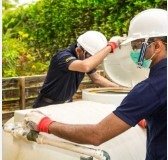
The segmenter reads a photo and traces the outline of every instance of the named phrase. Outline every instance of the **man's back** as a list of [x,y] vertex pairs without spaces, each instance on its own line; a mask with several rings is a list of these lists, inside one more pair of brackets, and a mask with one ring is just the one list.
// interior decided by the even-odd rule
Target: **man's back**
[[148,123],[147,134],[147,160],[159,159],[160,160],[166,160],[167,152],[167,146],[166,148],[167,142],[164,140],[167,139],[167,59],[164,59],[151,68],[149,78],[143,81],[134,87],[133,89],[123,101],[119,107],[114,112],[115,116],[116,115],[123,120],[128,124],[131,126],[135,126],[140,120],[145,118],[146,119]]
[[147,134],[148,138],[147,145],[148,150],[147,153],[147,160],[159,159],[160,160],[166,160],[167,158],[167,111],[167,59],[164,59],[157,64],[151,68],[151,71],[149,77],[149,82],[152,86],[155,91],[157,98],[157,99],[153,99],[153,101],[157,101],[158,100],[158,105],[156,108],[155,107],[151,113],[151,115],[149,114],[146,119],[148,123]]
[[75,45],[73,45],[68,48],[64,50],[57,53],[52,57],[47,75],[44,83],[40,92],[39,99],[37,99],[36,104],[42,102],[42,99],[47,99],[51,100],[51,104],[63,103],[68,100],[71,100],[72,97],[77,90],[81,82],[84,77],[85,73],[73,71],[68,70],[68,66],[75,60],[78,58],[75,55]]

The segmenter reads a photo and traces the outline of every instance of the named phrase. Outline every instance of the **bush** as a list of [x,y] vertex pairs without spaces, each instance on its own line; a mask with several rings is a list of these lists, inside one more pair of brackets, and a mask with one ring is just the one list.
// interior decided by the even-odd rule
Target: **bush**
[[[2,69],[2,73],[4,77],[25,76],[23,75],[26,75],[41,74],[45,72],[47,67],[48,67],[49,61],[41,63],[41,62],[36,61],[36,59],[39,55],[40,56],[37,52],[33,51],[32,48],[28,48],[27,44],[19,39],[15,38],[11,38],[10,33],[5,33],[7,34],[3,35],[3,58],[2,62],[3,64]],[[22,36],[26,36],[24,33]],[[37,53],[34,56],[33,53]]]
[[[100,31],[105,34],[108,39],[115,35],[121,35],[127,33],[130,20],[139,12],[146,9],[151,8],[161,8],[166,9],[167,5],[166,1],[160,0],[120,0],[53,0],[41,0],[34,4],[27,7],[21,7],[14,11],[5,12],[3,16],[3,31],[4,37],[10,29],[10,36],[8,39],[16,40],[22,46],[26,44],[27,50],[31,50],[30,57],[35,57],[34,60],[29,62],[34,64],[28,64],[31,66],[38,65],[33,68],[37,69],[39,64],[43,65],[42,70],[39,71],[39,75],[42,71],[47,70],[47,66],[48,62],[53,54],[59,49],[64,48],[71,44],[71,43],[75,43],[77,37],[81,34],[88,30],[96,30]],[[16,54],[14,50],[9,53],[7,51],[2,54],[5,56],[5,54]],[[10,76],[4,72],[3,71],[3,76]],[[28,71],[24,74],[33,74]],[[22,74],[25,72],[20,72],[17,74]],[[15,71],[13,74],[17,73]],[[15,47],[12,48],[15,50]]]

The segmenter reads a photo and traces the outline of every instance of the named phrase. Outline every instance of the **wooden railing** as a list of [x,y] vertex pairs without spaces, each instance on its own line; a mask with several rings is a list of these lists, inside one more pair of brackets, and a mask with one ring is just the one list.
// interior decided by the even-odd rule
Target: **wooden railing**
[[[45,77],[45,75],[39,75],[35,76],[16,77],[4,78],[3,77],[2,84],[2,109],[3,115],[2,113],[3,123],[11,117],[13,116],[13,112],[16,110],[18,110],[32,108],[32,105],[37,96],[42,85],[44,81]],[[73,97],[74,100],[78,100],[81,99],[82,93],[82,89],[95,87],[99,87],[92,83],[92,82],[87,75],[86,75],[83,80],[79,87],[78,91],[76,93]],[[104,76],[104,72],[101,70],[99,70],[98,73]]]

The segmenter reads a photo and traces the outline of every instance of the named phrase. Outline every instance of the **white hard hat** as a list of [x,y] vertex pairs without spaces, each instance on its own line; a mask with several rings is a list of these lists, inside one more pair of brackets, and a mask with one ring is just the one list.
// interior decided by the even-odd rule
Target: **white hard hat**
[[92,55],[93,55],[98,52],[106,46],[107,46],[107,40],[105,36],[101,33],[97,31],[88,31],[78,37],[77,41],[79,45],[81,45],[86,51]]
[[168,13],[166,10],[153,8],[154,9],[149,9],[141,12],[137,15],[131,20],[129,28],[128,35],[127,39],[122,43],[120,44],[123,45],[124,45],[132,41],[143,38],[158,37],[167,36],[168,32]]

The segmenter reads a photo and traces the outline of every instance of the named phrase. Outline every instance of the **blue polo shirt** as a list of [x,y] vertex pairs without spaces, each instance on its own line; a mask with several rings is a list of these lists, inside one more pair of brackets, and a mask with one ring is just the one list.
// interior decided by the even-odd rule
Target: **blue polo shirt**
[[85,73],[74,71],[72,71],[68,70],[69,65],[75,60],[77,60],[77,57],[75,51],[76,45],[71,45],[70,47],[57,53],[52,57],[47,75],[44,83],[40,92],[41,95],[47,98],[49,98],[59,103],[59,102],[63,102],[72,98],[72,97],[77,90],[81,82],[84,77]]
[[151,68],[150,71],[149,77],[145,80],[135,86],[131,91],[125,98],[120,105],[113,113],[128,124],[132,126],[134,126],[142,119],[146,119],[148,124],[147,131],[147,147],[146,160],[167,160],[167,58],[162,60]]

